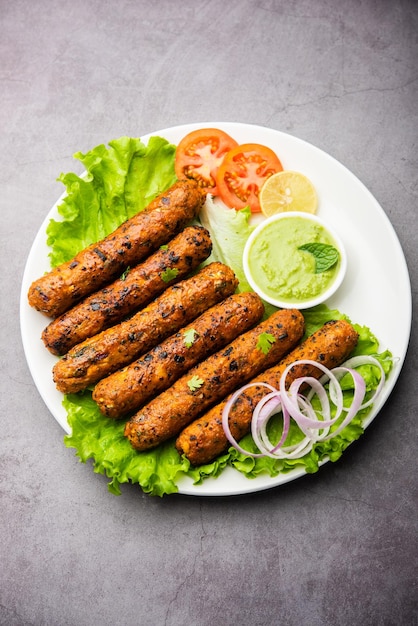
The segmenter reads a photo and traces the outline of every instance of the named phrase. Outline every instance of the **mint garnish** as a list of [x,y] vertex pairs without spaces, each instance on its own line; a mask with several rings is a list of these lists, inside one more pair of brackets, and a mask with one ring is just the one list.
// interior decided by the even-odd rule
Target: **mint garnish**
[[301,245],[298,249],[306,251],[312,254],[315,259],[315,272],[316,274],[324,272],[334,266],[339,261],[339,252],[335,247],[329,244],[312,242]]

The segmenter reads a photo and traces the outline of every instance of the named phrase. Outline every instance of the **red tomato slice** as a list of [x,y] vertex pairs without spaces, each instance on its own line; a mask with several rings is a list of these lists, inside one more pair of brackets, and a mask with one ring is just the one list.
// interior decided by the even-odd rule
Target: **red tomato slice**
[[228,152],[218,170],[216,180],[219,196],[228,207],[239,209],[249,205],[253,213],[261,211],[258,198],[259,192],[265,180],[273,174],[283,170],[282,164],[276,154],[268,147],[257,144],[250,143],[239,145]]
[[177,146],[175,158],[175,171],[178,178],[191,178],[195,179],[203,190],[216,196],[218,192],[216,184],[216,176],[219,166],[223,160],[226,153],[231,149],[238,145],[236,141],[226,133],[218,129],[210,128],[193,131],[185,136]]

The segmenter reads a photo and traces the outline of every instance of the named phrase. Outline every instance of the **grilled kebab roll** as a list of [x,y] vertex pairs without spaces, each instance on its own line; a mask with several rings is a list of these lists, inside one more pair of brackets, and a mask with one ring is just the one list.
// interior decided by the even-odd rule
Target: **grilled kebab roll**
[[[278,389],[281,376],[287,366],[297,360],[307,359],[317,361],[329,368],[333,368],[344,362],[356,345],[358,340],[358,334],[348,322],[341,320],[328,322],[320,329],[309,337],[276,365],[265,371],[249,382],[254,383],[267,383]],[[228,398],[224,400],[184,429],[176,440],[176,447],[180,454],[184,454],[193,465],[201,465],[210,462],[227,450],[230,445],[225,435],[222,424],[222,412]],[[257,403],[270,391],[264,386],[255,386],[247,389],[241,394],[231,409],[229,423],[232,435],[238,441],[250,431],[252,415]],[[291,369],[287,378],[288,386],[294,380],[302,376],[311,376],[319,379],[323,372],[314,366],[308,365],[298,365]]]
[[135,265],[183,229],[198,213],[205,199],[196,182],[191,180],[179,181],[151,202],[146,209],[129,219],[105,238],[89,246],[80,252],[71,260],[62,264],[32,283],[28,293],[28,301],[31,306],[51,317],[57,317],[70,308],[84,297],[91,294],[121,275],[126,268]]
[[[169,388],[146,405],[127,422],[124,433],[134,448],[140,451],[152,448],[177,434],[202,412],[223,398],[240,384],[245,383],[254,374],[277,362],[299,342],[304,332],[304,318],[298,310],[280,310],[254,328],[241,335],[224,348],[192,368]],[[262,334],[270,337],[271,342],[269,351],[263,350],[259,342]]]
[[49,351],[57,355],[64,355],[70,348],[122,320],[128,315],[147,304],[172,284],[185,277],[210,255],[212,246],[209,232],[201,226],[188,226],[171,241],[149,257],[145,261],[131,269],[109,286],[105,287],[82,301],[50,323],[43,331],[42,338]]
[[93,398],[97,403],[102,413],[112,418],[119,418],[137,409],[159,393],[165,390],[183,374],[196,364],[229,343],[240,334],[250,329],[261,320],[264,312],[264,306],[259,296],[251,291],[233,295],[209,309],[188,325],[155,347],[145,355],[124,368],[99,381],[93,392]]
[[127,320],[107,329],[75,346],[54,365],[53,376],[57,389],[65,393],[77,392],[97,382],[101,379],[131,362],[197,317],[207,308],[231,295],[235,290],[238,283],[234,272],[227,266],[216,261],[202,268],[197,274],[170,287],[150,304]]

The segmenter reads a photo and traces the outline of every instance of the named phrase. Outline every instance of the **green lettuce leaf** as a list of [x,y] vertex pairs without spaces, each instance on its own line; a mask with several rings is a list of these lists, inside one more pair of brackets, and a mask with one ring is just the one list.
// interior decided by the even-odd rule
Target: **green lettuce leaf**
[[85,176],[79,176],[73,173],[61,174],[58,179],[66,186],[66,196],[58,207],[62,220],[51,220],[47,228],[47,244],[51,247],[50,258],[51,266],[54,267],[70,259],[82,249],[104,237],[118,227],[121,223],[146,207],[152,199],[165,190],[175,182],[174,161],[175,147],[162,138],[152,137],[146,147],[139,139],[123,137],[109,142],[108,147],[100,145],[85,154],[79,152],[74,155],[84,166],[86,171]]
[[[124,422],[111,420],[101,414],[96,403],[92,399],[90,391],[67,395],[64,401],[71,433],[64,438],[65,446],[77,449],[77,455],[83,463],[93,458],[95,471],[112,479],[108,486],[111,493],[120,495],[120,484],[129,482],[139,484],[145,493],[158,496],[178,492],[178,479],[187,475],[197,484],[201,484],[206,478],[219,476],[226,465],[230,465],[250,479],[266,473],[273,477],[299,467],[310,473],[315,473],[324,459],[338,460],[348,445],[359,438],[363,432],[362,424],[372,407],[359,412],[349,425],[333,439],[315,445],[312,451],[302,459],[288,460],[277,460],[266,457],[254,458],[239,452],[232,447],[223,455],[210,464],[193,468],[185,457],[180,457],[172,441],[167,442],[154,450],[139,453],[135,452],[123,434]],[[376,338],[368,328],[353,324],[360,336],[359,344],[352,354],[373,354],[382,365],[387,376],[393,364],[389,351],[379,354],[375,352]],[[327,321],[343,317],[328,308],[328,320],[325,309],[321,306],[316,324],[312,323],[316,312],[310,312],[310,331],[315,332]],[[361,371],[369,391],[375,389],[379,381],[376,368],[372,366],[362,366]],[[287,443],[295,443],[302,437],[299,430],[293,422]],[[258,452],[250,434],[241,441],[241,446],[251,452]],[[348,377],[344,387],[345,401],[350,401],[352,392],[352,378]]]
[[110,419],[100,413],[97,404],[93,401],[91,391],[86,390],[77,394],[69,394],[64,397],[63,405],[67,412],[67,420],[71,430],[70,434],[63,437],[66,447],[76,449],[76,455],[84,463],[93,458],[95,472],[105,475],[112,480],[108,485],[109,491],[115,495],[121,495],[120,484],[129,482],[139,484],[144,492],[151,495],[160,496],[177,492],[179,479],[187,474],[196,483],[200,483],[208,476],[216,477],[220,474],[229,460],[229,453],[204,466],[193,468],[187,459],[179,455],[172,441],[167,442],[150,451],[137,453],[123,434],[125,422]]
[[346,315],[342,314],[337,310],[330,310],[324,303],[303,311],[303,314],[305,322],[305,337],[306,337],[312,334],[327,322],[331,320],[337,320],[344,319],[349,321]]
[[[242,258],[245,245],[250,234],[255,228],[250,222],[251,212],[249,206],[239,210],[225,208],[215,203],[209,195],[200,213],[199,218],[202,225],[208,229],[211,234],[213,246],[212,253],[205,263],[211,262],[215,260],[222,262],[232,268],[239,282],[237,292],[243,292],[252,291],[244,273]],[[263,300],[265,311],[264,317],[271,315],[277,308]]]
[[231,209],[227,209],[213,202],[211,196],[208,196],[204,206],[201,211],[199,217],[201,224],[208,229],[211,234],[213,247],[211,257],[205,262],[208,263],[217,260],[227,265],[233,269],[239,281],[238,291],[243,292],[250,291],[251,289],[248,283],[243,269],[242,258],[244,248],[247,240],[254,227],[250,225],[249,220],[251,213],[249,207],[239,210]]
[[[129,482],[138,484],[146,494],[161,496],[178,491],[178,483],[182,476],[190,476],[195,484],[199,484],[207,478],[219,476],[228,464],[252,479],[263,472],[273,476],[299,466],[307,472],[316,472],[322,459],[337,460],[347,446],[361,435],[363,421],[368,411],[358,415],[349,426],[331,441],[316,445],[312,452],[301,459],[290,461],[279,461],[267,458],[257,459],[239,453],[232,447],[223,455],[210,464],[194,468],[184,457],[180,457],[172,440],[151,451],[136,453],[123,434],[124,422],[111,420],[101,414],[91,395],[91,391],[87,390],[81,393],[64,396],[63,404],[67,412],[71,434],[64,437],[66,447],[74,448],[81,462],[93,461],[94,471],[110,478],[109,489],[115,495],[121,494],[120,485]],[[165,190],[175,181],[174,164],[175,147],[158,137],[152,137],[146,147],[140,140],[123,137],[109,143],[108,148],[101,144],[86,154],[75,154],[86,169],[86,175],[81,177],[71,173],[59,176],[68,193],[58,209],[63,221],[51,220],[47,230],[51,264],[54,266],[71,258],[80,250],[114,230],[119,224],[141,210],[159,193]],[[210,231],[213,243],[213,254],[207,262],[217,259],[232,267],[240,281],[239,290],[247,292],[250,288],[243,273],[242,252],[251,229],[249,208],[239,211],[222,209],[209,198],[201,215],[202,224]],[[307,336],[313,333],[329,320],[347,318],[341,313],[323,305],[304,312]],[[360,339],[354,354],[378,354],[378,342],[369,329],[356,326]],[[374,389],[378,383],[377,369],[364,366],[362,373],[366,378],[368,391]],[[388,374],[392,363],[389,352],[378,356]],[[256,451],[252,439],[248,434],[241,443],[246,449]],[[301,435],[293,424],[289,437],[295,440]],[[344,391],[348,399],[352,392],[349,376]],[[275,308],[267,305],[265,314],[270,314]]]
[[179,476],[187,472],[190,464],[185,460],[181,459],[173,445],[168,444],[162,445],[152,451],[139,454],[135,452],[129,442],[123,434],[125,423],[121,421],[114,421],[102,415],[89,390],[75,394],[70,394],[66,396],[63,403],[66,410],[71,433],[64,438],[65,445],[76,449],[81,462],[85,462],[90,458],[94,460],[94,472],[103,474],[112,479],[109,485],[109,490],[116,495],[120,494],[120,483],[125,483],[129,481],[139,483],[144,492],[159,496],[172,493],[177,491],[176,480]]
[[[281,473],[286,473],[296,468],[303,468],[308,474],[318,471],[320,463],[327,459],[331,461],[337,461],[349,444],[358,439],[364,431],[363,426],[364,420],[371,412],[372,406],[358,412],[351,422],[338,434],[330,440],[314,444],[312,451],[303,457],[296,459],[273,459],[268,457],[254,458],[239,452],[232,447],[229,450],[230,457],[229,461],[235,468],[243,473],[249,478],[254,478],[263,473],[267,473],[273,477]],[[377,339],[368,327],[352,324],[359,334],[359,343],[350,356],[365,354],[374,356],[381,364],[386,376],[390,373],[393,365],[392,354],[388,351],[379,353],[375,350],[378,346]],[[365,365],[358,368],[366,383],[367,397],[376,389],[380,379],[380,373],[377,367],[370,365]],[[326,312],[322,305],[318,317],[319,324],[314,324],[315,311],[311,310],[308,314],[311,332],[316,332],[327,320],[347,318],[328,309],[329,319],[326,319]],[[344,392],[344,403],[350,405],[353,393],[353,381],[351,376],[346,376],[340,381]],[[303,434],[292,420],[286,445],[292,445],[301,440]],[[258,451],[251,436],[248,435],[241,440],[240,444],[244,449],[254,453]],[[274,425],[270,434],[272,441],[278,441],[281,431],[281,423],[278,419],[274,431]],[[331,428],[331,432],[338,427],[338,422]]]

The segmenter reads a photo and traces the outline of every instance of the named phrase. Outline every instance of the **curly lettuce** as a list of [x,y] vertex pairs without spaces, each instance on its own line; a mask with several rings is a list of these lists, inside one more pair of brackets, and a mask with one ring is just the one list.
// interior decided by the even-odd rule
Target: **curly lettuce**
[[145,208],[158,194],[163,192],[175,182],[174,161],[175,146],[160,137],[151,137],[146,147],[140,139],[122,137],[109,142],[109,146],[99,145],[85,154],[78,152],[73,156],[85,166],[85,176],[79,176],[74,173],[61,174],[58,179],[66,187],[66,195],[57,209],[62,218],[58,221],[52,219],[47,228],[47,243],[50,248],[50,264],[54,267],[74,257],[80,250],[101,239],[114,230],[123,222]]
[[[179,480],[185,476],[190,476],[196,485],[210,477],[217,477],[228,464],[251,479],[266,471],[271,477],[301,465],[307,473],[316,471],[323,459],[337,460],[347,446],[361,435],[366,411],[360,414],[334,439],[315,446],[311,453],[294,461],[279,461],[267,458],[257,459],[239,453],[232,447],[212,463],[195,468],[177,452],[173,442],[169,441],[153,450],[137,453],[123,435],[124,422],[111,420],[101,414],[88,389],[81,393],[66,395],[63,400],[71,433],[64,438],[65,446],[75,449],[81,462],[93,461],[94,471],[105,475],[110,479],[108,487],[111,493],[119,496],[122,483],[137,483],[147,494],[160,496],[177,492]],[[73,257],[79,250],[107,235],[121,223],[146,206],[157,195],[175,182],[174,163],[175,147],[162,138],[152,137],[146,146],[138,139],[123,137],[110,142],[108,146],[100,145],[85,154],[78,153],[74,156],[81,161],[86,169],[85,177],[70,173],[61,175],[59,179],[65,186],[67,194],[58,208],[62,221],[50,220],[47,231],[51,265],[55,266]],[[213,254],[209,260],[219,260],[232,267],[240,281],[239,290],[244,291],[250,290],[242,268],[242,251],[251,229],[249,210],[225,210],[215,205],[209,197],[200,219],[212,234]],[[355,353],[376,355],[387,373],[392,367],[389,353],[378,354],[378,341],[368,328],[355,326],[361,337]],[[304,312],[307,336],[316,331],[328,320],[344,318],[343,314],[323,305]],[[374,368],[364,368],[363,374],[367,379],[370,391],[378,385]],[[247,450],[254,450],[254,444],[249,434],[241,443]],[[295,427],[290,434],[291,439],[300,436]],[[348,397],[352,391],[349,384],[344,392]]]
[[[108,486],[111,493],[117,495],[121,493],[120,484],[129,482],[139,484],[145,493],[160,496],[177,492],[179,479],[186,475],[192,478],[195,484],[201,483],[205,478],[218,476],[226,465],[230,465],[250,478],[254,478],[262,473],[267,473],[273,477],[298,467],[303,467],[307,473],[317,472],[320,462],[327,458],[335,462],[351,442],[359,438],[363,431],[362,423],[370,411],[370,408],[358,413],[351,423],[336,437],[328,441],[315,445],[311,453],[300,459],[282,461],[269,458],[255,458],[238,452],[231,446],[227,452],[212,463],[197,467],[192,467],[186,458],[179,455],[172,441],[167,442],[150,451],[137,453],[123,435],[124,422],[111,420],[101,414],[96,403],[92,399],[90,390],[76,394],[66,395],[64,402],[71,434],[64,437],[65,445],[77,449],[77,455],[82,462],[93,459],[95,472],[106,475],[111,481]],[[375,353],[376,339],[368,328],[354,325],[360,336],[361,351],[357,348],[352,354],[372,354],[380,361],[386,374],[390,371],[392,364],[389,352],[379,354]],[[369,366],[363,366],[362,374],[365,378],[368,389],[372,391],[377,385],[376,368]],[[252,453],[257,449],[250,434],[241,441],[241,446]],[[294,424],[287,441],[289,445],[296,442],[300,436],[300,432]],[[318,330],[323,324],[324,312],[321,309],[316,328],[311,320],[312,329]],[[328,320],[336,319],[336,312],[328,309]],[[346,397],[350,397],[352,390],[350,383],[344,391]]]

